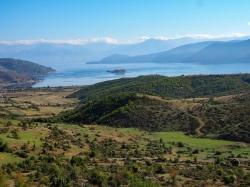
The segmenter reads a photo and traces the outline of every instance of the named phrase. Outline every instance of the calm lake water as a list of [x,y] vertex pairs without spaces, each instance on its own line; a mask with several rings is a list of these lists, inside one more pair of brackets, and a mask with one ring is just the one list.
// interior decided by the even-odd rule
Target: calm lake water
[[[132,63],[119,65],[115,64],[96,64],[74,63],[62,64],[57,64],[52,67],[57,70],[57,71],[49,75],[42,81],[34,85],[34,87],[59,86],[85,85],[89,85],[107,80],[117,79],[124,77],[135,77],[141,75],[145,75],[156,74],[170,76],[187,75],[210,74],[220,74],[243,73],[250,73],[250,64],[236,64],[208,65],[186,64],[175,64],[177,63],[165,64],[150,63],[130,64]],[[120,69],[118,68],[122,68],[126,69],[126,74],[122,75],[117,75],[107,72],[107,70]]]

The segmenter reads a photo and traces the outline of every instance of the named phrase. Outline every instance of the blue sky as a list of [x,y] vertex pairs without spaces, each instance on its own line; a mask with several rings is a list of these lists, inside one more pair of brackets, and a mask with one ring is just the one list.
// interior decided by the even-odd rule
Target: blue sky
[[162,36],[166,37],[173,36],[178,36],[194,34],[202,34],[221,35],[233,33],[250,33],[250,27],[247,22],[250,22],[250,0],[0,0],[0,40],[33,40],[42,38],[51,40],[56,39],[90,38],[107,37],[117,38],[123,40],[132,40],[143,36],[156,37]]

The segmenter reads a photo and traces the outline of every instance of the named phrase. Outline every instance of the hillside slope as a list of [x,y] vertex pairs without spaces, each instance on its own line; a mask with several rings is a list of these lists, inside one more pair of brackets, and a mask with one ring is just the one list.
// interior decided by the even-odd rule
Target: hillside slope
[[196,105],[191,111],[192,115],[199,116],[203,121],[206,125],[200,130],[205,134],[216,134],[220,138],[229,140],[250,142],[250,130],[249,132],[250,126],[250,92],[247,93],[228,97],[223,97],[216,99],[211,99],[207,101],[202,102],[202,105]]
[[156,96],[137,94],[114,94],[110,96],[105,96],[85,102],[75,109],[61,114],[53,120],[71,123],[84,124],[102,124],[115,127],[132,127],[152,131],[181,131],[188,134],[194,134],[200,136],[207,136],[230,140],[239,141],[250,142],[250,133],[249,129],[250,119],[250,92],[231,96],[224,96],[212,98],[181,99],[169,100]]
[[0,58],[0,82],[4,87],[4,85],[13,84],[22,84],[29,83],[37,81],[40,77],[45,75],[49,73],[50,72],[55,71],[51,68],[47,67],[31,62],[17,59],[7,58]]
[[53,69],[48,67],[43,66],[32,62],[18,59],[8,58],[0,58],[0,66],[8,70],[15,71],[16,73],[28,75],[33,76],[39,75],[43,75],[48,73],[52,71],[53,71]]
[[191,116],[185,112],[176,108],[172,107],[171,104],[152,99],[148,97],[142,96],[135,94],[116,94],[112,96],[103,97],[99,99],[90,101],[85,103],[75,110],[64,113],[60,116],[59,114],[59,119],[65,122],[75,123],[92,124],[94,123],[117,127],[134,127],[146,130],[153,131],[172,131],[174,130],[179,131],[183,131],[191,134],[195,134],[195,130],[199,125],[195,119]]
[[190,76],[168,77],[155,75],[147,76],[142,76],[135,78],[126,78],[98,83],[94,85],[84,87],[70,96],[71,97],[76,97],[82,99],[92,98],[97,97],[104,95],[110,95],[118,93],[141,93],[171,98],[182,98],[199,97],[208,96],[225,95],[233,93],[238,93],[244,91],[250,90],[250,74],[239,74],[237,75],[222,75]]
[[201,136],[208,136],[231,140],[242,141],[249,142],[250,138],[249,127],[250,99],[250,78],[249,74],[241,74],[237,75],[224,75],[175,77],[153,76],[145,76],[134,78],[109,81],[90,86],[84,87],[70,96],[81,98],[83,103],[76,109],[67,113],[60,115],[58,119],[63,121],[72,123],[91,124],[95,123],[118,127],[135,127],[146,130],[153,131],[182,131],[189,134],[195,134]]

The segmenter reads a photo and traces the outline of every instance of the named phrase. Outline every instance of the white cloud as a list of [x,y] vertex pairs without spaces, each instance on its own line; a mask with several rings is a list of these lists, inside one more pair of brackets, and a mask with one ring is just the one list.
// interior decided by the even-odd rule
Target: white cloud
[[102,42],[112,44],[118,44],[119,42],[117,39],[109,37],[102,37],[98,38],[82,39],[73,39],[59,40],[61,39],[55,40],[44,39],[30,40],[24,40],[6,41],[0,41],[0,44],[13,45],[18,45],[16,44],[25,45],[42,44],[61,44],[78,45],[82,45],[90,43],[95,43]]
[[162,36],[151,37],[147,36],[141,36],[140,38],[139,36],[139,41],[144,41],[150,39],[165,40],[176,39],[174,37]]
[[166,36],[154,36],[156,37],[143,36],[139,37],[139,39],[133,42],[142,42],[149,39],[167,40],[179,39],[184,38],[190,38],[204,40],[221,39],[223,40],[224,39],[240,38],[240,37],[249,36],[250,34],[244,33],[230,33],[226,34],[217,34],[219,35],[211,34],[186,34],[182,35]]
[[119,40],[111,37],[102,37],[100,38],[92,38],[87,40],[87,43],[95,43],[102,42],[112,44],[119,44],[120,43]]
[[188,37],[199,39],[217,39],[222,38],[220,39],[227,38],[237,38],[242,37],[250,35],[246,33],[230,33],[226,34],[219,34],[215,35],[211,34],[188,34],[183,36]]
[[22,45],[44,44],[60,44],[79,45],[83,45],[93,43],[98,43],[119,44],[131,44],[145,41],[146,40],[152,39],[163,40],[168,40],[184,38],[186,37],[195,39],[206,40],[211,40],[215,39],[228,40],[235,38],[241,38],[239,37],[249,36],[250,34],[244,33],[230,33],[226,34],[220,34],[216,35],[212,34],[186,34],[182,35],[164,36],[156,36],[152,37],[148,36],[143,36],[136,38],[138,39],[128,40],[126,41],[118,39],[111,37],[101,37],[84,39],[78,38],[80,39],[68,39],[64,40],[60,39],[54,40],[45,39],[29,40],[20,40],[4,41],[0,41],[0,44],[13,45],[21,44]]

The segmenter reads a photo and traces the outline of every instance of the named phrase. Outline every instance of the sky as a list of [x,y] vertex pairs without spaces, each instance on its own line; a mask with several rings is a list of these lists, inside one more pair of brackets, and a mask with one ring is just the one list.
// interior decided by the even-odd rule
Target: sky
[[104,39],[110,42],[125,41],[132,41],[139,38],[167,38],[196,35],[199,36],[213,36],[248,35],[250,32],[250,0],[0,0],[0,41],[30,40],[54,40],[58,41],[65,40],[97,40]]

